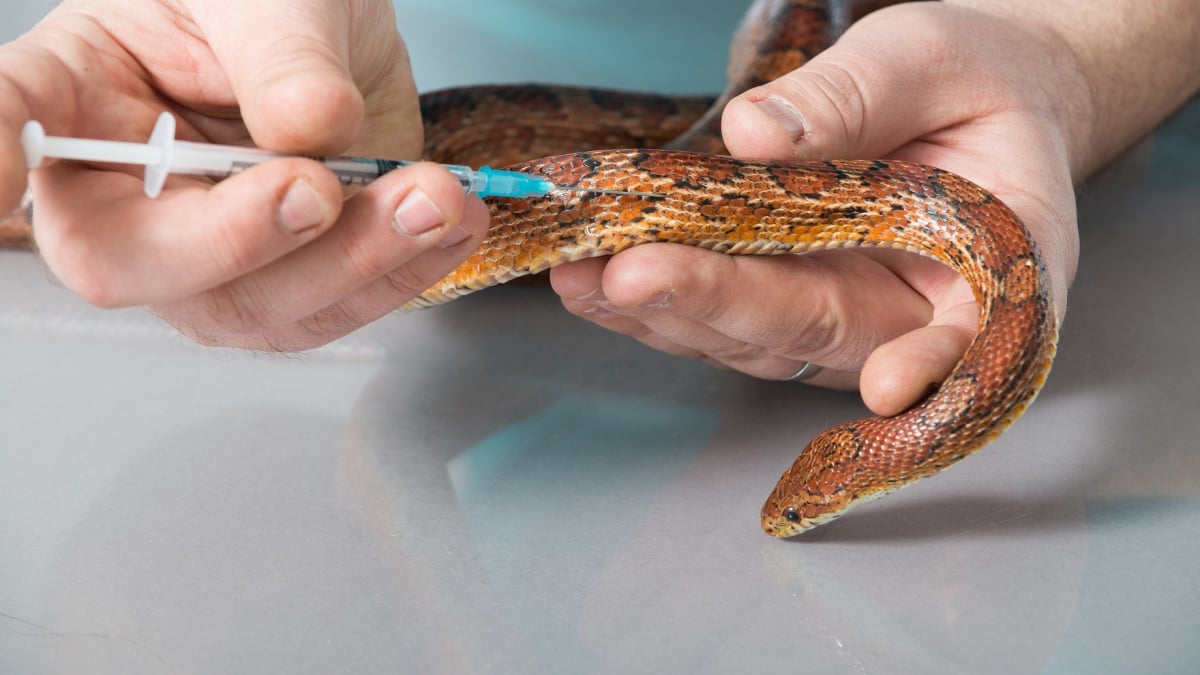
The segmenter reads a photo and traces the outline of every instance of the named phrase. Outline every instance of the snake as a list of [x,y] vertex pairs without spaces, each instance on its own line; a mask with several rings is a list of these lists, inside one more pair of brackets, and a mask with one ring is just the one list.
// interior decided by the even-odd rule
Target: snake
[[[729,157],[719,137],[720,116],[725,103],[738,93],[794,70],[831,45],[854,19],[884,3],[858,5],[826,0],[755,0],[734,36],[725,91],[715,97],[676,97],[555,85],[490,85],[433,92],[422,96],[426,160],[471,164],[489,163],[545,177],[562,189],[540,197],[486,200],[492,223],[484,241],[459,267],[404,306],[405,310],[435,305],[571,261],[612,254],[646,243],[671,242],[733,255],[788,255],[840,248],[886,248],[913,252],[949,266],[968,282],[979,308],[977,332],[951,373],[923,400],[896,416],[870,417],[835,425],[811,440],[777,482],[760,511],[761,529],[770,536],[789,537],[824,524],[867,502],[940,472],[986,446],[1023,414],[1045,384],[1055,352],[1058,328],[1050,298],[1047,270],[1036,243],[1017,215],[996,196],[965,178],[939,168],[891,159],[847,159],[795,162],[764,162]],[[625,191],[639,194],[610,194],[591,190]]]

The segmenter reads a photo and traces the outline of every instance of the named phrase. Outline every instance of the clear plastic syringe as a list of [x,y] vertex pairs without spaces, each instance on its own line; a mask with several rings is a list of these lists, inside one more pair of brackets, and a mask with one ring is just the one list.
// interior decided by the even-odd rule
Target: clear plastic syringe
[[[168,175],[173,173],[227,177],[261,162],[289,156],[255,148],[189,142],[175,140],[175,119],[167,112],[160,115],[148,142],[144,144],[46,135],[41,124],[36,121],[27,122],[21,135],[28,167],[36,168],[45,157],[88,161],[145,165],[144,190],[150,198],[158,197]],[[483,197],[501,197],[516,198],[542,196],[558,190],[568,190],[649,197],[661,197],[657,194],[558,186],[548,179],[519,172],[493,169],[486,166],[476,170],[466,166],[441,164],[458,178],[465,191]],[[320,162],[336,174],[344,185],[364,185],[395,169],[414,163],[408,161],[343,157],[309,158]]]

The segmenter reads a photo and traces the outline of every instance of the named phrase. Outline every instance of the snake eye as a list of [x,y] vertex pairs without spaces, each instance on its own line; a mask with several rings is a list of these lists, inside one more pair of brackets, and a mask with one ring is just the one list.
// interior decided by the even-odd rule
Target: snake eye
[[783,515],[788,521],[793,522],[798,522],[801,518],[795,509],[791,507],[783,509]]

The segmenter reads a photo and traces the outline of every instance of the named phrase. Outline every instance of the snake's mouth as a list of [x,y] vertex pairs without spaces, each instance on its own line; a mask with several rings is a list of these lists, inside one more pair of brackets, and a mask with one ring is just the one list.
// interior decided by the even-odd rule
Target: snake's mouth
[[765,534],[773,537],[782,538],[792,537],[803,531],[790,525],[792,524],[785,521],[769,520],[765,517],[762,521],[762,528]]
[[836,519],[850,509],[852,505],[836,509],[825,508],[815,512],[811,507],[803,510],[796,508],[786,508],[774,514],[769,514],[764,510],[761,519],[762,530],[768,535],[779,538],[786,538],[798,535]]
[[763,513],[761,517],[761,525],[765,534],[779,538],[786,538],[798,535],[836,516],[829,516],[825,518],[808,519],[795,515],[796,511],[790,508],[781,513],[771,514]]
[[809,500],[796,503],[793,498],[785,501],[780,495],[773,493],[764,506],[761,512],[761,523],[763,531],[768,535],[781,538],[791,537],[825,524],[840,517],[856,507],[876,500],[894,490],[891,489],[876,489],[857,493],[841,492],[842,499],[832,499],[827,496],[818,496],[811,492],[802,492]]
[[787,480],[782,480],[763,505],[760,516],[762,529],[768,535],[780,538],[795,536],[838,518],[860,503],[868,502],[881,496],[881,492],[865,492],[857,493],[844,489],[835,490],[830,495],[808,485],[798,486]]

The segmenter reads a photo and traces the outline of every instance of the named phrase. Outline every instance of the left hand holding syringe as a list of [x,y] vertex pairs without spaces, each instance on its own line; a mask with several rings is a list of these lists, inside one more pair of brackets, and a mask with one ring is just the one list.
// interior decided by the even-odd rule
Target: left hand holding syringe
[[[107,307],[144,305],[202,343],[275,350],[315,348],[389,312],[452,269],[481,239],[488,223],[483,203],[466,195],[458,179],[442,168],[423,164],[392,171],[346,200],[338,176],[316,161],[283,157],[255,165],[223,181],[176,175],[164,176],[161,197],[146,199],[141,168],[92,162],[49,162],[30,174],[35,197],[35,235],[41,255],[63,283],[91,303]],[[176,113],[184,140],[231,145],[255,144],[285,154],[418,157],[421,135],[415,89],[391,17],[391,4],[382,0],[355,0],[332,7],[321,0],[204,3],[132,0],[117,8],[99,1],[77,0],[55,9],[37,28],[0,51],[0,210],[12,210],[24,190],[26,174],[21,132],[27,121],[38,119],[53,136],[145,141],[164,106]],[[370,131],[370,144],[355,144],[365,129]]]
[[[259,164],[289,156],[256,148],[180,141],[175,140],[175,121],[172,115],[164,112],[160,115],[147,144],[65,137],[47,136],[42,125],[36,121],[27,122],[21,134],[28,168],[37,168],[46,157],[145,166],[144,191],[149,198],[159,197],[168,175],[177,174],[227,178]],[[483,197],[514,198],[538,197],[563,190],[656,197],[663,195],[606,189],[560,187],[545,177],[484,166],[478,169],[459,165],[440,165],[459,180],[464,192]],[[309,157],[331,170],[344,186],[365,186],[394,171],[417,163],[412,161],[348,157]]]

